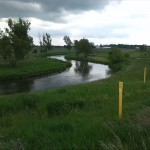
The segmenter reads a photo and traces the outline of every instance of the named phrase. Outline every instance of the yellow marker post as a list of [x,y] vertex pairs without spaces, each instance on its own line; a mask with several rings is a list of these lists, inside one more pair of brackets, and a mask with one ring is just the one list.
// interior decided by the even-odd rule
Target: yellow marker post
[[144,69],[144,84],[146,81],[146,66]]
[[119,82],[119,119],[123,118],[122,117],[122,100],[123,86],[123,82]]

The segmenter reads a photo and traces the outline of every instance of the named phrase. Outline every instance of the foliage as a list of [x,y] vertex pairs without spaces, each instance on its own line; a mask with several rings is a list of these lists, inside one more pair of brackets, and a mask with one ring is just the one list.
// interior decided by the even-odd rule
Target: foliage
[[123,55],[121,50],[117,48],[112,48],[112,49],[109,53],[108,58],[112,64],[119,63],[123,60]]
[[140,51],[142,52],[146,52],[147,50],[147,46],[144,44],[140,46]]
[[90,42],[91,48],[96,48],[95,44],[93,43],[95,42]]
[[109,64],[109,60],[108,59],[103,57],[99,57],[95,58],[96,57],[90,57],[86,58],[82,56],[77,56],[74,54],[68,54],[64,57],[68,60],[76,60],[80,61],[89,62],[97,63],[104,64],[108,65]]
[[42,39],[40,35],[39,36],[39,44],[40,42],[41,51],[45,51],[47,53],[48,51],[49,53],[52,48],[52,39],[50,35],[51,34],[45,33],[47,34],[43,34]]
[[5,32],[1,32],[0,37],[0,52],[1,56],[5,59],[9,59],[9,60],[12,65],[16,64],[17,59],[18,60],[21,60],[25,58],[29,52],[33,43],[33,39],[28,34],[29,29],[30,31],[30,22],[26,21],[22,20],[24,19],[18,18],[20,19],[16,21],[11,19],[8,19],[7,24],[8,22],[8,28],[5,29]]
[[78,40],[80,41],[76,40],[74,42],[74,46],[77,54],[81,53],[81,54],[85,55],[83,56],[85,57],[89,56],[87,55],[91,53],[91,43],[87,40],[89,39],[83,39],[85,38]]
[[9,50],[13,48],[12,47],[10,43],[10,37],[9,37],[5,34],[2,32],[1,31],[0,40],[0,53],[3,58],[6,59],[11,57],[12,51]]
[[37,53],[37,49],[34,49],[32,53]]
[[136,45],[122,44],[111,44],[107,46],[114,47],[115,47],[123,49],[140,49],[138,48],[142,45]]
[[72,47],[72,41],[71,41],[69,36],[64,36],[64,38],[63,39],[66,44],[64,47],[66,47],[68,50],[69,52]]
[[124,57],[127,58],[131,57],[130,56],[129,53],[124,53]]

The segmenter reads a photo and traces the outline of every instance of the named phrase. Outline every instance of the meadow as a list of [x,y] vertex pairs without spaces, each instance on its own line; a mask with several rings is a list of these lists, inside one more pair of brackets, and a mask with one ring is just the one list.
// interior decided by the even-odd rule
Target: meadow
[[[17,149],[22,150],[46,150],[55,149],[53,150],[62,149],[82,149],[87,150],[91,149],[108,150],[146,150],[150,149],[150,83],[149,79],[150,75],[150,59],[146,58],[140,58],[134,57],[141,54],[131,52],[130,59],[127,64],[126,61],[122,70],[112,75],[110,78],[80,85],[73,86],[69,86],[41,93],[26,93],[2,96],[0,96],[0,150],[13,150]],[[120,80],[124,83],[123,98],[123,114],[122,119],[118,119],[118,84]],[[147,77],[145,85],[143,82],[143,77],[144,67],[147,67]],[[97,53],[102,57],[107,53],[98,51]]]

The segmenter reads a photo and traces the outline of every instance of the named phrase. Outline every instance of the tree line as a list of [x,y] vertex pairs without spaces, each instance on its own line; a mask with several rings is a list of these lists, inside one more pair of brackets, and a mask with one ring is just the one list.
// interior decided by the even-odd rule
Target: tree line
[[[72,48],[73,46],[76,51],[76,53],[77,55],[82,53],[86,58],[88,54],[91,53],[91,49],[94,48],[94,43],[90,42],[89,41],[89,40],[84,38],[79,40],[80,41],[76,40],[73,43],[71,40],[69,36],[65,35],[63,39],[66,45],[64,45],[64,49],[65,47],[69,52]],[[42,52],[48,53],[53,47],[51,43],[52,41],[51,36],[47,33],[45,34],[41,35],[43,36],[39,35],[39,41],[40,47]]]
[[[26,58],[29,56],[29,52],[34,45],[33,43],[33,39],[29,34],[31,22],[27,21],[20,18],[18,20],[14,20],[10,19],[7,20],[8,27],[3,31],[4,30],[0,30],[0,55],[4,60],[5,61],[9,61],[12,66],[16,65],[17,62]],[[77,55],[82,54],[83,54],[84,57],[86,57],[91,53],[91,49],[95,47],[94,43],[88,41],[90,40],[83,38],[79,40],[74,40],[76,41],[72,42],[69,36],[65,35],[63,39],[66,45],[63,46],[70,51],[73,46],[75,50]],[[52,39],[50,34],[46,33],[42,35],[39,35],[39,42],[41,51],[48,53],[46,54],[50,53],[51,49],[53,48],[52,43]],[[136,48],[138,45],[131,45],[119,44],[117,45],[113,44],[108,45],[113,48],[113,47],[122,48]],[[148,51],[146,50],[149,48],[145,45],[139,45],[139,48],[142,52]],[[113,56],[112,53],[111,56]]]
[[[33,39],[29,34],[31,22],[27,21],[20,18],[18,20],[14,20],[10,19],[7,20],[8,27],[3,31],[4,30],[0,30],[0,55],[5,61],[9,61],[12,66],[16,65],[17,62],[26,58],[29,56],[29,52],[34,45],[33,43]],[[77,54],[82,53],[83,53],[84,56],[87,57],[87,55],[90,51],[90,49],[93,45],[93,43],[90,43],[87,39],[75,40],[76,41],[72,42],[69,36],[64,36],[64,38],[63,39],[66,44],[64,47],[70,51],[73,46],[74,46],[77,51]],[[42,51],[46,51],[44,52],[49,53],[52,48],[53,48],[52,43],[52,39],[50,34],[46,33],[41,36],[40,34],[39,37],[39,42],[41,50]]]

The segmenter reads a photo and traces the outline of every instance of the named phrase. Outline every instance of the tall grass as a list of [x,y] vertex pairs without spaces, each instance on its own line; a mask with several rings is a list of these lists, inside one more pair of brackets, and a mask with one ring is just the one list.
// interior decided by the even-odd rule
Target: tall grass
[[[143,82],[143,70],[145,66],[150,70],[150,64],[148,59],[138,59],[133,61],[132,61],[121,71],[111,76],[111,78],[80,85],[65,87],[43,93],[16,94],[7,96],[0,96],[0,135],[5,137],[6,141],[0,138],[3,147],[11,146],[10,141],[13,139],[19,139],[24,149],[30,150],[37,149],[35,150],[60,149],[98,149],[133,150],[150,149],[150,127],[148,123],[143,120],[142,116],[147,116],[150,105],[150,82],[148,77],[145,84]],[[118,119],[118,81],[124,81],[123,106],[123,116],[122,121]],[[146,117],[145,120],[150,119]],[[148,75],[149,77],[149,70]]]

